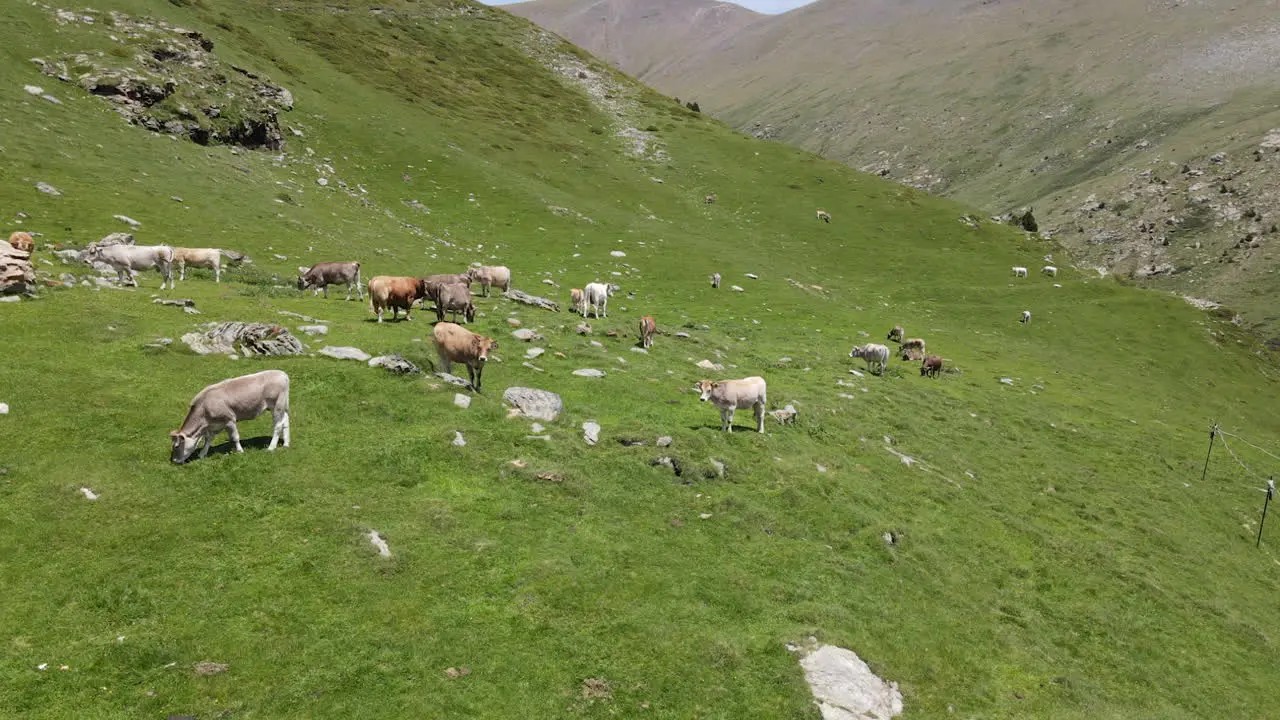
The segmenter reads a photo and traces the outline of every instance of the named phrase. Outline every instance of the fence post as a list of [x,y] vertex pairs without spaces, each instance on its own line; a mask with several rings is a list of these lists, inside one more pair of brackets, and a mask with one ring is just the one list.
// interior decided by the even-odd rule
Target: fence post
[[1202,484],[1205,480],[1207,475],[1207,471],[1214,443],[1219,426],[1216,422],[1211,428],[1209,448],[1202,473]]
[[1255,547],[1260,547],[1260,543],[1267,513],[1269,502],[1274,493],[1275,487],[1274,478],[1268,480],[1267,487],[1265,491],[1264,507],[1262,511],[1258,534]]

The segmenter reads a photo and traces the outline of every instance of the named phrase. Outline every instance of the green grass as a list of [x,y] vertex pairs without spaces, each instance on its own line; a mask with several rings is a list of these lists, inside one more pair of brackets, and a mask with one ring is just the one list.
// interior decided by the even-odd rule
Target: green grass
[[[853,649],[906,694],[907,716],[1122,718],[1265,717],[1277,664],[1274,544],[1255,550],[1257,483],[1219,451],[1207,482],[1198,481],[1210,421],[1264,443],[1277,433],[1275,367],[1240,330],[1168,296],[1072,274],[1010,282],[1010,265],[1033,265],[1049,248],[999,227],[965,228],[961,208],[775,144],[752,141],[644,92],[635,126],[657,125],[671,162],[642,164],[623,155],[608,118],[516,51],[526,27],[496,11],[440,16],[448,2],[387,3],[391,18],[310,3],[119,1],[120,11],[155,14],[210,34],[222,59],[278,79],[297,96],[286,158],[194,146],[128,127],[99,100],[37,74],[28,57],[84,48],[88,30],[55,26],[41,9],[18,6],[0,30],[1,207],[26,212],[44,242],[80,245],[120,228],[112,213],[140,219],[139,241],[231,247],[255,258],[216,287],[203,273],[165,294],[196,299],[199,318],[149,302],[159,281],[146,274],[141,291],[46,289],[36,301],[0,306],[0,400],[12,408],[0,421],[0,587],[0,709],[22,718],[229,717],[818,717],[798,666],[783,645],[811,636]],[[408,323],[372,324],[367,305],[288,291],[296,266],[336,258],[360,258],[366,275],[448,272],[491,257],[513,268],[516,286],[567,303],[568,289],[600,277],[623,285],[590,341],[572,332],[578,319],[487,298],[475,327],[502,343],[470,409],[453,407],[454,388],[321,357],[233,360],[141,346],[219,319],[282,321],[281,309],[331,321],[327,342],[430,361],[428,313]],[[172,467],[166,435],[205,384],[270,366],[291,374],[294,447],[265,454],[266,419],[243,425],[249,451]],[[723,376],[765,375],[772,406],[797,403],[798,425],[723,435],[717,414],[688,393],[703,357],[729,365]],[[932,381],[896,361],[884,379],[851,376],[850,345],[878,338],[898,321],[960,371]],[[535,441],[528,420],[507,420],[500,394],[511,385],[543,387],[564,395],[566,414]],[[504,319],[512,312],[545,336],[541,373],[528,369]],[[648,355],[629,351],[642,313],[667,331]],[[314,182],[324,158],[370,205]],[[670,449],[622,447],[618,439],[674,436]],[[579,426],[590,418],[605,427],[599,447],[586,447]],[[931,470],[907,467],[885,449],[884,435]],[[204,678],[191,669],[201,659],[230,664],[227,674]],[[363,533],[383,532],[394,557],[378,558]],[[585,679],[606,679],[611,698],[584,698]],[[661,453],[683,461],[682,477],[648,463]],[[58,107],[21,91],[39,83],[65,101]],[[1267,457],[1232,443],[1260,473]],[[599,381],[570,375],[583,366],[607,371]],[[61,199],[35,192],[38,180],[60,187]],[[711,290],[709,272],[722,272],[726,289]],[[832,212],[832,225],[813,220],[816,206]]]

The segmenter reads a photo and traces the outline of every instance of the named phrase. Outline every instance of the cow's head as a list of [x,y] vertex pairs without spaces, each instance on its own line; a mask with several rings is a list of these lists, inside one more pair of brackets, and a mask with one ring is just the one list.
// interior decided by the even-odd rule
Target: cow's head
[[179,431],[171,431],[170,436],[172,441],[171,458],[171,462],[179,464],[185,462],[192,454],[196,447],[198,438],[184,434]]
[[849,357],[853,358],[862,357],[864,350],[864,346],[854,346],[849,353]]
[[302,291],[306,289],[308,284],[307,279],[305,275],[299,275],[297,282],[298,291]]
[[695,383],[693,389],[700,394],[700,400],[704,402],[708,400],[713,390],[718,386],[718,382],[707,380],[702,380]]
[[466,276],[470,279],[475,279],[479,272],[480,268],[476,267],[471,267],[465,272]]
[[465,285],[469,287],[472,283],[473,277],[472,272],[473,268],[464,274],[458,274],[456,277],[458,282]]
[[476,352],[477,359],[482,363],[487,363],[488,357],[490,350],[498,348],[498,342],[494,339],[478,335],[473,335],[472,340],[473,346]]
[[611,283],[607,285],[607,294],[612,297],[616,292],[620,290],[620,285]]

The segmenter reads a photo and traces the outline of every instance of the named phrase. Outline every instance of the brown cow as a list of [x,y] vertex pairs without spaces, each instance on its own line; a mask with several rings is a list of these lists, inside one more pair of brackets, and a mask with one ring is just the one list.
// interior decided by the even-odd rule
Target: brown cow
[[653,337],[656,332],[656,322],[652,316],[643,316],[639,322],[639,331],[641,342],[641,347],[647,349],[652,347],[653,343]]
[[8,240],[9,244],[16,250],[29,253],[34,252],[34,241],[32,237],[29,233],[19,231],[11,234]]
[[463,313],[464,318],[467,323],[474,323],[476,312],[472,300],[471,292],[467,286],[459,283],[453,283],[441,287],[436,300],[436,311],[438,322],[443,322],[446,311],[452,313],[455,324],[459,312]]
[[943,358],[935,355],[929,355],[922,360],[921,372],[921,376],[925,376],[936,377],[943,369]]
[[346,300],[350,300],[350,293],[353,287],[357,292],[359,300],[363,300],[363,293],[360,280],[360,262],[323,262],[313,265],[298,278],[298,291],[304,291],[309,288],[314,288],[313,296],[323,290],[324,295],[327,300],[327,287],[331,284],[345,284],[347,288]]
[[461,362],[467,365],[469,380],[476,393],[481,391],[481,377],[490,350],[499,347],[496,340],[473,333],[457,324],[446,322],[440,322],[433,328],[433,337],[441,363],[445,372],[451,372],[453,362]]
[[372,311],[376,313],[378,323],[382,322],[384,309],[393,309],[393,320],[398,320],[398,313],[401,308],[406,312],[406,320],[411,320],[411,310],[414,303],[425,296],[425,290],[422,282],[419,278],[403,276],[375,276],[369,280],[367,285]]

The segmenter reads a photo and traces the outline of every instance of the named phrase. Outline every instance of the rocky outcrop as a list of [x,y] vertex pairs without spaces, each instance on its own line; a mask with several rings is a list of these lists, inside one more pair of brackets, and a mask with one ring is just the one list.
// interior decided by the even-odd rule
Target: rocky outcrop
[[147,18],[136,18],[114,11],[105,14],[87,10],[74,13],[55,11],[55,19],[59,24],[77,23],[100,29],[119,45],[108,52],[78,52],[50,59],[34,59],[44,73],[106,100],[126,121],[158,133],[180,136],[202,145],[236,145],[250,149],[283,150],[285,140],[277,115],[293,108],[293,94],[249,70],[221,62],[213,52],[214,43],[200,33]]
[[34,292],[36,277],[31,261],[31,253],[15,249],[7,242],[0,239],[0,295],[7,295],[30,294]]
[[305,352],[302,343],[286,329],[277,325],[261,323],[225,322],[207,325],[205,331],[189,333],[182,336],[182,341],[198,354],[241,354],[245,356],[256,355],[297,355]]

